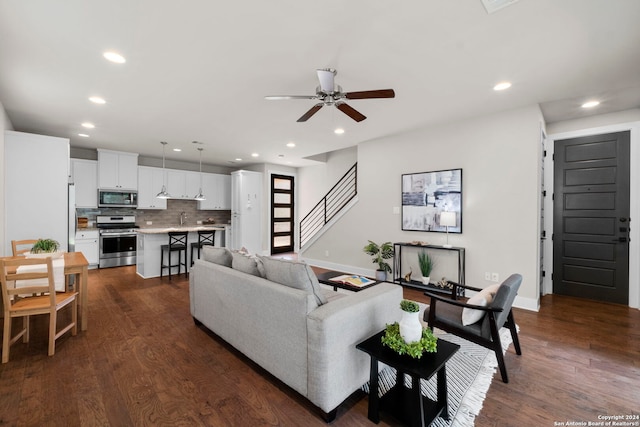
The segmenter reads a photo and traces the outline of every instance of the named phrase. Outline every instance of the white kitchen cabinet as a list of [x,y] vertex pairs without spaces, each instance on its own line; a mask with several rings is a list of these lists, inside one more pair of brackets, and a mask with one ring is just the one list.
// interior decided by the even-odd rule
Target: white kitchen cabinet
[[98,149],[98,185],[100,189],[134,190],[135,192],[138,188],[138,154]]
[[212,174],[206,173],[203,176],[203,193],[206,198],[206,200],[199,202],[198,207],[199,210],[231,210],[231,175]]
[[0,173],[4,174],[4,202],[2,207],[4,238],[4,249],[1,253],[12,254],[11,240],[18,240],[36,238],[49,238],[59,241],[62,251],[68,249],[69,202],[69,139],[5,130],[3,151],[4,159],[0,161]]
[[97,178],[97,174],[98,166],[97,161],[93,160],[75,159],[71,159],[71,167],[72,181],[75,185],[76,208],[97,208],[98,204],[97,189],[98,189]]
[[87,230],[83,231],[77,231],[75,238],[75,252],[82,252],[91,267],[97,267],[99,263],[99,234],[98,230]]
[[250,171],[241,170],[232,172],[232,185],[231,242],[230,247],[234,250],[238,250],[244,247],[251,253],[262,253],[263,247],[262,240],[263,236],[262,225],[263,214],[262,209],[262,193],[263,195],[262,173]]
[[160,168],[142,166],[138,166],[138,209],[167,209],[167,200],[157,198],[156,195],[160,192],[164,182],[164,170]]
[[199,172],[194,172],[169,169],[167,172],[167,191],[173,199],[193,199],[199,191],[200,183],[200,176]]

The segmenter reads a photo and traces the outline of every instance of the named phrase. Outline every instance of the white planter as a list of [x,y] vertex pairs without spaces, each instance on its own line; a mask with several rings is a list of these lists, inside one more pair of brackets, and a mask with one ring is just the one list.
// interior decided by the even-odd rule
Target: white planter
[[382,270],[376,270],[375,275],[377,281],[386,281],[387,275],[386,271]]
[[420,340],[422,336],[422,325],[419,319],[419,312],[410,312],[402,311],[402,318],[400,322],[399,321],[400,334],[404,341],[407,343],[415,342]]
[[429,285],[430,281],[430,277],[422,277],[422,280],[423,284],[428,285]]

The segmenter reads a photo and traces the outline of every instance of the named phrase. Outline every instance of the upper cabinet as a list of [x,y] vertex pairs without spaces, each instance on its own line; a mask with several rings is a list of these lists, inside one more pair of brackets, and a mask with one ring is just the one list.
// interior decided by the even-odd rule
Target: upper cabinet
[[142,166],[138,166],[138,209],[167,209],[167,200],[157,198],[156,195],[160,192],[164,182],[164,170],[160,168]]
[[170,195],[172,199],[193,199],[199,191],[200,183],[200,174],[196,172],[169,169],[167,172],[167,191]]
[[138,154],[98,149],[98,187],[101,189],[138,190]]
[[72,181],[75,185],[76,208],[98,208],[98,203],[97,192],[98,186],[97,182],[98,170],[98,163],[94,160],[71,159],[71,167]]
[[206,200],[198,202],[198,210],[231,210],[231,175],[212,174],[206,173],[203,176],[202,190]]

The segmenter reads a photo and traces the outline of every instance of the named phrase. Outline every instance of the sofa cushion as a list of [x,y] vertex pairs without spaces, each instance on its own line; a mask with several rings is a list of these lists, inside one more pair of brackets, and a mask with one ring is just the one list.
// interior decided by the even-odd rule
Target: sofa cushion
[[202,249],[203,259],[206,261],[221,265],[228,267],[232,267],[232,254],[230,250],[226,248],[212,246],[210,245],[204,245]]
[[[494,285],[490,285],[471,297],[467,302],[469,304],[486,307],[492,302],[501,284],[496,284]],[[464,308],[462,312],[462,324],[466,326],[476,323],[483,318],[486,313],[485,311],[468,308]]]
[[263,269],[257,265],[262,264],[262,260],[257,257],[249,255],[244,254],[240,252],[232,251],[232,262],[231,267],[236,270],[259,277],[264,277]]
[[315,274],[309,265],[303,262],[287,260],[269,257],[259,256],[264,266],[265,274],[266,279],[283,285],[302,290],[314,295],[319,306],[328,302],[321,290],[320,285]]

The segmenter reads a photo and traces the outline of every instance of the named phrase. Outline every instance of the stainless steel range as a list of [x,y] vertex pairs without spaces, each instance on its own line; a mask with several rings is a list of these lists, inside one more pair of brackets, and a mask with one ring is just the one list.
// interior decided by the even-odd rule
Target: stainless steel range
[[135,220],[135,216],[131,215],[126,215],[122,216],[97,216],[96,221],[96,225],[99,230],[99,268],[122,266],[136,264],[137,234]]

